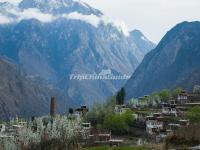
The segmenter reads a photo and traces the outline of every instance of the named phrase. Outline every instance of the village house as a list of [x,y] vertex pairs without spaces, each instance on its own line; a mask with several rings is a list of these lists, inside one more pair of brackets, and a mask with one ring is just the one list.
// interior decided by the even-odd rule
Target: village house
[[134,115],[135,120],[139,122],[145,122],[146,120],[146,115],[147,117],[149,113],[147,112],[136,111],[133,115]]
[[190,106],[188,107],[193,106],[191,107],[196,106],[200,106],[200,94],[198,93],[190,93],[188,96],[188,103],[187,101],[186,106]]
[[177,116],[176,105],[174,100],[170,100],[170,102],[168,103],[165,102],[161,103],[162,110],[162,114],[165,115],[172,115]]
[[81,126],[83,130],[90,130],[91,128],[91,123],[82,123]]
[[188,93],[184,90],[183,89],[180,93],[179,95],[178,93],[177,100],[178,104],[180,104],[180,105],[188,107],[189,105],[189,107],[192,106],[192,107],[195,106],[199,106],[200,104],[200,93]]
[[123,142],[123,140],[119,139],[113,139],[112,136],[111,131],[105,130],[104,130],[100,129],[102,130],[97,130],[91,135],[90,136],[92,137],[92,141],[93,141],[95,146],[100,145],[105,145],[116,146],[120,146]]
[[178,104],[182,104],[181,105],[188,103],[188,95],[187,91],[183,90],[178,94],[177,99]]
[[180,127],[185,127],[189,126],[190,122],[189,124],[189,120],[181,119],[183,120],[179,120]]
[[12,125],[12,127],[15,133],[16,134],[24,128],[26,128],[24,126],[20,125]]
[[169,123],[167,127],[167,134],[171,133],[179,128],[184,127],[190,126],[189,125],[189,120],[185,120],[183,119],[181,120],[180,120],[176,123]]
[[180,124],[178,123],[170,123],[168,124],[167,133],[171,133],[179,128],[180,128]]
[[128,108],[127,109],[125,104],[121,105],[115,105],[115,113],[120,115],[126,113],[126,112]]
[[156,134],[160,132],[162,129],[163,131],[163,122],[156,118],[152,116],[147,116],[146,119],[146,132],[150,135]]
[[75,109],[75,116],[80,117],[86,116],[85,115],[89,110],[86,105],[82,105],[80,108]]
[[153,115],[152,113],[153,117],[157,118],[161,118],[162,117],[162,113],[156,112],[158,113],[153,113]]
[[188,96],[189,102],[193,103],[197,103],[200,102],[200,93],[190,93]]

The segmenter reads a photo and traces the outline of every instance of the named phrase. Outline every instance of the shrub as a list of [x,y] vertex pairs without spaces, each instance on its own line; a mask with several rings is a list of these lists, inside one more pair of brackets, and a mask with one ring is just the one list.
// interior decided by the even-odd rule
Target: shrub
[[150,148],[142,147],[95,147],[91,148],[87,148],[86,150],[150,150]]
[[104,128],[111,130],[114,134],[121,135],[126,134],[128,131],[129,126],[133,121],[132,111],[128,110],[127,112],[121,115],[114,114],[110,114],[112,113],[106,115],[104,121]]
[[127,128],[128,128],[126,123],[124,117],[123,117],[119,115],[108,114],[105,116],[104,123],[104,128],[107,129],[111,130],[114,134],[120,134],[118,135],[125,134],[127,132]]
[[163,89],[160,93],[159,91],[159,95],[162,101],[166,101],[170,98],[170,94],[169,90],[165,89]]
[[174,132],[174,134],[167,137],[165,141],[166,146],[167,150],[170,146],[173,147],[183,147],[194,146],[200,144],[200,125],[190,125],[190,126],[178,129],[178,130]]
[[195,106],[195,107],[190,108],[187,113],[187,116],[190,121],[190,122],[195,123],[200,123],[200,107],[199,106]]

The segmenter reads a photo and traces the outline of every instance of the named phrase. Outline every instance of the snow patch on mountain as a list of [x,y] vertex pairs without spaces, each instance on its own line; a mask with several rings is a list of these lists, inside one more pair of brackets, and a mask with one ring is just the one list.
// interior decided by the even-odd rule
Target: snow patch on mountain
[[81,4],[82,6],[87,7],[89,6],[84,2],[80,0],[74,0],[72,1],[77,2]]
[[148,40],[146,37],[142,36],[141,35],[141,39],[145,41],[149,41]]

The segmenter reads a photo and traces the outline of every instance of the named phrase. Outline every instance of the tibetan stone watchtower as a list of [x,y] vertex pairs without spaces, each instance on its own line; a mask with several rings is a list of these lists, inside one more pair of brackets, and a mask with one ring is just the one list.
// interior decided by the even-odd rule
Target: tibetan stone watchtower
[[55,97],[51,97],[50,109],[50,113],[51,117],[55,117],[56,115],[56,102]]

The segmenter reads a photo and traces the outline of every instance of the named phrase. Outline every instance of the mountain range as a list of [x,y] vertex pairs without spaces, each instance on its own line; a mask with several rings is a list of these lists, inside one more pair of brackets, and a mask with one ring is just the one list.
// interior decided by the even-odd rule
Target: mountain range
[[150,94],[157,91],[164,89],[172,89],[176,87],[182,87],[190,92],[195,84],[200,84],[200,22],[183,22],[177,25],[169,31],[167,33],[162,39],[155,49],[151,51],[145,56],[143,60],[127,83],[126,82],[125,88],[127,92],[127,99],[134,97],[138,97]]
[[[100,11],[79,0],[24,0],[17,6],[13,5],[7,2],[0,4],[0,55],[5,62],[11,62],[11,65],[4,70],[17,66],[24,74],[19,81],[26,90],[26,85],[33,90],[28,90],[29,96],[25,98],[26,92],[16,93],[10,91],[6,94],[13,98],[13,103],[16,100],[20,101],[20,107],[13,108],[13,113],[27,116],[47,112],[47,103],[50,96],[58,95],[59,104],[66,103],[65,107],[76,106],[82,104],[92,105],[95,102],[104,102],[108,96],[113,95],[119,88],[125,84],[126,80],[70,80],[70,75],[77,75],[88,74],[97,75],[103,71],[107,71],[111,74],[116,76],[123,75],[131,75],[142,60],[146,53],[156,46],[144,36],[140,31],[136,30],[129,32],[123,24],[109,19]],[[5,114],[1,116],[6,116],[6,110],[10,110],[14,107],[11,103],[11,97],[8,101],[5,97],[3,102],[5,106]],[[23,84],[23,80],[31,77],[30,83],[34,80],[34,84]],[[14,84],[10,89],[17,89],[21,90],[21,87]],[[13,69],[10,76],[17,74],[17,70]],[[44,111],[35,106],[46,106]],[[12,78],[6,82],[15,82],[16,78]],[[9,75],[0,73],[2,79]],[[29,102],[34,102],[34,105],[26,103],[25,99]],[[43,90],[46,96],[44,101]],[[61,112],[67,109],[62,107]],[[35,87],[38,91],[34,92]],[[48,92],[49,87],[52,91]],[[37,86],[42,87],[44,88],[37,88]],[[24,98],[16,98],[21,96]],[[32,97],[37,100],[33,100]]]

